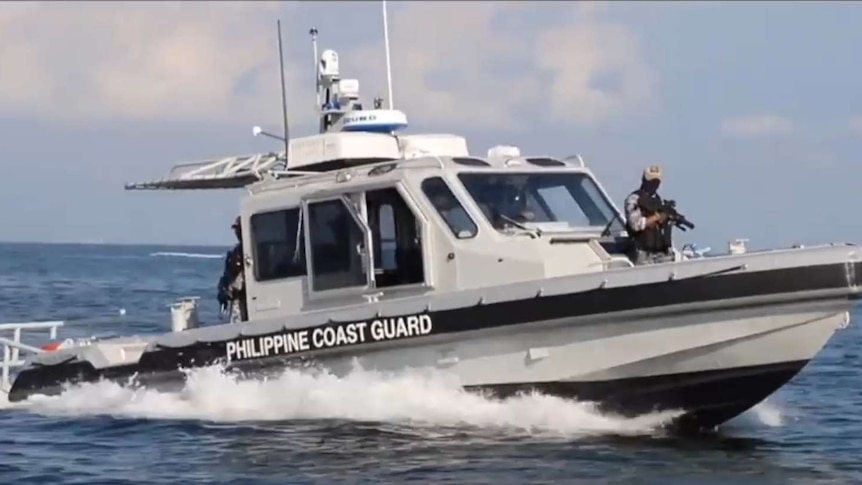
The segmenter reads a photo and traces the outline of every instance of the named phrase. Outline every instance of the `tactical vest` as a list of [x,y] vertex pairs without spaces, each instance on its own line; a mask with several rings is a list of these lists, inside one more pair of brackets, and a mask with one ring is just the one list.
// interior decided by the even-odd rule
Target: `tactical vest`
[[229,251],[226,257],[225,262],[224,277],[230,284],[237,276],[243,272],[243,255],[242,246],[238,244]]
[[243,255],[241,246],[238,245],[226,253],[224,270],[218,285],[220,298],[231,299],[244,299],[244,284],[237,284],[239,279],[243,274]]
[[[669,223],[659,225],[655,225],[648,227],[641,231],[633,233],[630,228],[627,227],[630,236],[634,242],[636,248],[651,253],[665,253],[669,251],[672,246],[672,238],[671,234],[672,228]],[[631,194],[638,194],[638,207],[644,216],[654,215],[645,208],[644,199],[652,199],[656,202],[661,203],[661,198],[656,194],[651,194],[639,188]]]

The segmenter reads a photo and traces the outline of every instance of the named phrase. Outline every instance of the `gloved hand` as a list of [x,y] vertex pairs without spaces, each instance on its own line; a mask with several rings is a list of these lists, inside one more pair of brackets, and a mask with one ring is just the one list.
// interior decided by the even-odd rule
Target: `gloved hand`
[[666,213],[658,212],[648,216],[647,221],[648,226],[655,225],[660,225],[666,222],[668,217]]

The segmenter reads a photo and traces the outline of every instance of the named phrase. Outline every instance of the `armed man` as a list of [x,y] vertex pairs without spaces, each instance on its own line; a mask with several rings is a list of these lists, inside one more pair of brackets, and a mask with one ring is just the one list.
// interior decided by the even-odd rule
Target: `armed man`
[[673,201],[665,201],[657,194],[662,178],[662,172],[661,167],[653,165],[648,167],[644,170],[640,188],[632,193],[625,199],[626,227],[634,246],[633,262],[637,265],[674,261],[671,233],[674,225],[683,230],[694,228],[692,224],[682,215],[677,212]]
[[226,255],[224,271],[218,285],[218,299],[220,306],[220,315],[228,313],[232,324],[248,320],[243,268],[243,256],[241,220],[238,216],[232,226],[238,242]]

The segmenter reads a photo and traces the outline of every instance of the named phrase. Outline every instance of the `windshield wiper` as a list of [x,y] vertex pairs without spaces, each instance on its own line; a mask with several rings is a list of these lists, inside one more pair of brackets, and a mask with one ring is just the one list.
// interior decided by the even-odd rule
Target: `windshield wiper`
[[532,235],[535,234],[535,237],[540,237],[542,234],[541,230],[537,228],[536,229],[532,229],[503,214],[497,214],[501,219],[509,223],[518,228],[527,232]]

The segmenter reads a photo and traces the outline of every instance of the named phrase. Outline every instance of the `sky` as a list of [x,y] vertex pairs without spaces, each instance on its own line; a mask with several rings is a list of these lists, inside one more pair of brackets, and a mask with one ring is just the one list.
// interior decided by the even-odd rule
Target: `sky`
[[[748,238],[753,248],[836,242],[862,242],[862,190],[862,63],[858,62],[862,5],[856,2],[388,2],[395,107],[408,113],[411,132],[445,132],[466,136],[471,152],[483,157],[494,144],[516,144],[522,153],[563,156],[580,153],[620,207],[626,194],[637,188],[643,166],[660,163],[666,172],[661,194],[677,201],[678,208],[698,226],[675,239],[724,250],[729,239]],[[280,134],[281,118],[276,19],[282,20],[291,137],[315,133],[313,60],[309,28],[318,28],[320,48],[334,48],[340,55],[342,76],[358,78],[365,101],[386,93],[381,2],[146,2],[0,2],[0,231],[3,241],[146,243],[222,245],[232,243],[231,226],[243,191],[125,191],[124,183],[162,178],[175,163],[279,150],[279,141],[251,136],[254,124]]]

